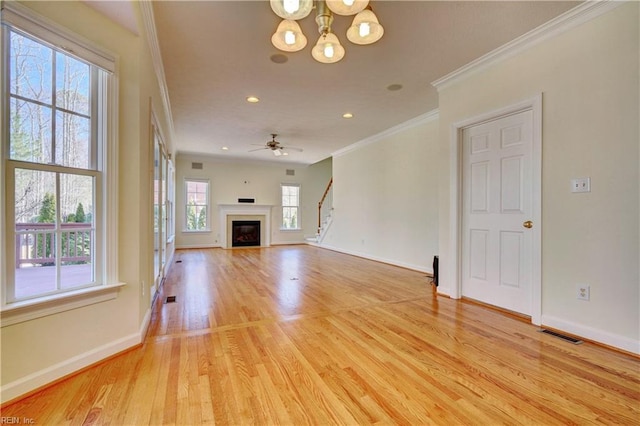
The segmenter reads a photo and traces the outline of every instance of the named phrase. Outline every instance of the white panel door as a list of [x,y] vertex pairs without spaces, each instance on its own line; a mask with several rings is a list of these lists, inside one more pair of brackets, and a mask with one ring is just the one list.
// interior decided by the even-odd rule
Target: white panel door
[[462,162],[462,296],[531,316],[532,257],[533,234],[527,223],[533,216],[532,168],[533,144],[532,122],[533,116],[532,110],[519,113],[463,129]]

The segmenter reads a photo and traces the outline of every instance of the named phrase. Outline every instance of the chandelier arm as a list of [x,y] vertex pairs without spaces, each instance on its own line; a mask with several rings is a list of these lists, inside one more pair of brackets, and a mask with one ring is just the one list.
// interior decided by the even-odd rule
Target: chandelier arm
[[316,8],[316,16],[315,20],[318,26],[318,30],[320,34],[326,34],[331,32],[331,26],[333,22],[334,17],[332,12],[327,6],[325,0],[315,0]]

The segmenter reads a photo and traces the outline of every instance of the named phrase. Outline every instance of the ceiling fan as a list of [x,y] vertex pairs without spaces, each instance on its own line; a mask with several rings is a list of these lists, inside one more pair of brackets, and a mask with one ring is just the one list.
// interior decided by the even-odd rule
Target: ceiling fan
[[300,148],[288,146],[284,146],[280,145],[280,142],[276,141],[275,138],[278,134],[271,134],[272,140],[268,141],[263,145],[251,144],[256,146],[260,146],[263,148],[253,149],[248,152],[253,152],[258,151],[264,149],[269,149],[273,152],[275,156],[288,155],[288,153],[284,150],[292,150],[300,152],[304,151]]

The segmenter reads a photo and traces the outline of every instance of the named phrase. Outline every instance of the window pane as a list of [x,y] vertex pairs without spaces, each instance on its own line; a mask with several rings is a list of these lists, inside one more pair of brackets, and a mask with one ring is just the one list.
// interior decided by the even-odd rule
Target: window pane
[[298,229],[297,212],[298,211],[297,207],[283,207],[283,222],[282,227],[285,229]]
[[37,100],[47,104],[51,104],[52,88],[52,50],[45,46],[21,35],[11,31],[10,40],[10,72],[11,76],[10,87],[10,92],[28,99]]
[[12,98],[10,106],[10,158],[17,160],[42,163],[50,163],[52,160],[51,145],[51,136],[52,132],[51,121],[51,109],[37,104]]
[[90,165],[89,157],[90,137],[90,120],[80,116],[59,111],[56,114],[56,163],[64,166],[88,169]]
[[298,206],[299,204],[298,200],[299,188],[298,186],[288,186],[282,185],[282,206]]
[[15,169],[15,216],[16,250],[15,293],[16,299],[49,292],[56,289],[56,271],[55,264],[56,242],[56,224],[55,173],[21,169]]
[[198,193],[194,194],[194,200],[196,204],[201,205],[206,205],[207,201],[206,193]]
[[81,114],[89,115],[90,87],[90,69],[89,65],[62,53],[56,51],[56,103],[58,108],[61,108]]
[[68,174],[60,174],[61,197],[60,208],[60,214],[64,221],[60,225],[61,230],[60,273],[60,282],[63,289],[89,284],[95,281],[93,268],[95,255],[94,242],[95,231],[93,226],[94,220],[94,177]]
[[198,220],[197,223],[197,229],[202,230],[206,229],[207,227],[206,206],[201,206],[203,207],[197,207]]
[[55,223],[55,173],[42,171],[21,169],[17,168],[14,173],[15,187],[15,219],[16,223]]

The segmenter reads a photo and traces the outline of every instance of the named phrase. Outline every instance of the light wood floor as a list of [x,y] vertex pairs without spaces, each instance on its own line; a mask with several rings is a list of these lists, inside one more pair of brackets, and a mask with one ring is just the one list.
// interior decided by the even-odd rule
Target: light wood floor
[[[205,423],[274,425],[329,424],[459,424],[482,425],[507,424],[640,424],[640,360],[588,343],[576,346],[539,332],[531,325],[477,305],[436,297],[424,274],[307,246],[289,246],[263,249],[219,249],[178,251],[152,317],[149,334],[143,346],[108,361],[4,409],[1,415],[32,418],[39,424],[102,424],[125,425],[166,424],[196,425]],[[177,303],[160,303],[169,295],[177,296]]]

